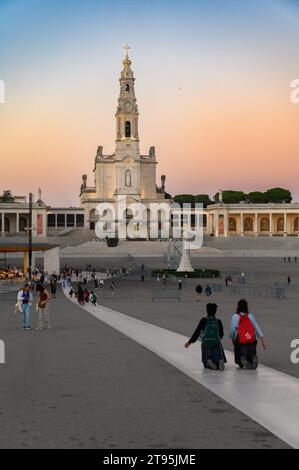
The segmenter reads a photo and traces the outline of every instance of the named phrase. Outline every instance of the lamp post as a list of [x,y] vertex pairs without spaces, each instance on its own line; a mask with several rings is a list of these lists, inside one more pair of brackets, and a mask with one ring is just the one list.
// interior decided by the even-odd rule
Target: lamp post
[[31,193],[29,193],[29,221],[28,240],[28,269],[29,279],[31,282],[32,276],[32,210],[33,194]]

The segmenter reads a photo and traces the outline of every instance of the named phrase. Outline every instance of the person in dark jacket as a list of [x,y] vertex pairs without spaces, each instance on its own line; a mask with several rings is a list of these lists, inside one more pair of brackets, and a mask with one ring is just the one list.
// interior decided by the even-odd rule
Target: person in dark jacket
[[220,319],[216,318],[217,305],[214,303],[208,303],[206,307],[207,313],[207,317],[203,317],[200,321],[190,340],[185,344],[185,348],[188,348],[191,344],[196,342],[200,337],[202,341],[202,360],[204,367],[214,370],[224,370],[225,364],[227,362],[221,341],[224,335],[223,325]]

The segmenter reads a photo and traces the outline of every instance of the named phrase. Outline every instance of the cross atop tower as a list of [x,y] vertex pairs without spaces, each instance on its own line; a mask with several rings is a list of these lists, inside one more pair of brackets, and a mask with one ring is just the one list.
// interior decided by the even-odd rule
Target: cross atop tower
[[126,50],[126,57],[128,57],[128,50],[130,49],[130,45],[129,47],[127,43],[124,45],[124,49]]

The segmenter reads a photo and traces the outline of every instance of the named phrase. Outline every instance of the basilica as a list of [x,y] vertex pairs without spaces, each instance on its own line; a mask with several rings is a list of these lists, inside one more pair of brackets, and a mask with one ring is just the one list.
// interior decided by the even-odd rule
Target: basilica
[[148,154],[144,155],[140,153],[140,143],[138,127],[139,112],[134,87],[135,78],[131,66],[131,61],[128,54],[128,46],[125,46],[126,53],[123,63],[123,67],[119,81],[120,89],[116,113],[115,150],[113,154],[105,155],[102,146],[98,146],[94,166],[94,179],[92,187],[87,185],[87,176],[83,174],[80,195],[81,206],[84,210],[85,220],[89,221],[89,225],[92,230],[98,218],[96,207],[100,203],[109,203],[114,204],[125,196],[127,204],[142,203],[148,208],[150,204],[165,200],[165,175],[161,175],[161,187],[156,186],[156,168],[157,164],[155,146],[150,147]]

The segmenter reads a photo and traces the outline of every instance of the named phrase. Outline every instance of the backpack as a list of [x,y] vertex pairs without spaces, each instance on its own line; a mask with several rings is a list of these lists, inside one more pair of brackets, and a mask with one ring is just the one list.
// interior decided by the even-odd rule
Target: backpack
[[91,294],[90,299],[91,302],[96,302],[97,300],[97,296],[95,294]]
[[24,304],[28,304],[30,300],[30,293],[27,291],[23,291],[22,298],[22,303]]
[[239,314],[239,320],[237,332],[238,334],[238,339],[239,343],[244,344],[246,344],[253,343],[256,339],[254,328],[247,312],[245,315]]
[[202,340],[202,344],[208,347],[214,347],[218,345],[220,341],[219,334],[218,322],[217,318],[212,316],[208,316],[206,326],[203,335]]

